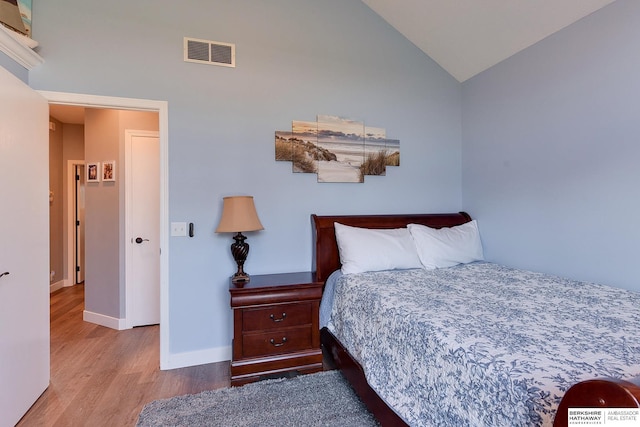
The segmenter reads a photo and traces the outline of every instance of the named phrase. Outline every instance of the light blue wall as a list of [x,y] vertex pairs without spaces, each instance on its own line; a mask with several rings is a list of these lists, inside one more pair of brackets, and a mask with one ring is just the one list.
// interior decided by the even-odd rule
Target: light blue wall
[[[227,279],[236,269],[229,250],[232,236],[215,234],[224,195],[253,194],[265,231],[249,234],[251,250],[245,269],[251,274],[308,270],[311,266],[311,213],[329,214],[458,211],[461,207],[461,85],[358,0],[258,0],[180,1],[167,0],[107,1],[60,0],[33,2],[34,38],[39,41],[45,63],[30,72],[30,86],[44,90],[162,100],[169,102],[170,221],[195,222],[196,238],[171,238],[170,246],[170,350],[173,354],[229,346],[231,342],[231,320]],[[314,120],[317,114],[331,114],[362,119],[368,124],[386,128],[389,135],[401,140],[401,167],[389,169],[386,177],[370,177],[365,184],[318,184],[314,175],[292,174],[289,162],[274,162],[274,130],[288,130],[292,120]],[[231,69],[183,62],[183,36],[237,44],[237,68]]]
[[640,2],[633,0],[619,0],[611,5],[542,41],[463,84],[463,207],[479,220],[486,256],[493,261],[631,289],[640,290],[640,263],[638,259],[640,239],[640,58],[638,51],[640,36]]
[[23,82],[28,83],[28,70],[20,65],[7,55],[3,52],[0,52],[0,67],[4,68],[15,76],[23,81]]

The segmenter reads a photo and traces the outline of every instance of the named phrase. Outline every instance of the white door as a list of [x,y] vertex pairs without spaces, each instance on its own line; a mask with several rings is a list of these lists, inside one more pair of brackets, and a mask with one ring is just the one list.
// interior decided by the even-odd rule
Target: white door
[[48,104],[45,99],[0,66],[0,276],[0,365],[0,426],[14,426],[48,386],[50,373],[49,360],[49,280],[48,135]]
[[126,155],[125,187],[127,207],[126,227],[127,231],[126,278],[126,306],[127,326],[132,327],[156,324],[160,324],[160,152],[158,132],[138,131],[126,131],[125,139]]

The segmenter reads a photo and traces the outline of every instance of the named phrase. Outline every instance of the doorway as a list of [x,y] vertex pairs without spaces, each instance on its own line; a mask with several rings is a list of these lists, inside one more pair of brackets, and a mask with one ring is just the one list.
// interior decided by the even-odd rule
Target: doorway
[[119,98],[55,92],[42,91],[38,92],[47,99],[50,104],[74,106],[89,108],[127,110],[157,112],[159,117],[159,129],[160,173],[160,210],[159,214],[160,220],[160,246],[161,250],[160,257],[160,368],[164,370],[173,368],[169,358],[169,347],[168,332],[170,328],[168,312],[168,288],[169,284],[168,271],[168,179],[168,103],[164,101],[145,100],[126,98]]
[[85,168],[84,164],[76,164],[74,167],[74,174],[75,178],[74,183],[73,201],[74,207],[74,223],[73,232],[74,236],[73,271],[75,277],[73,284],[84,284],[84,275],[85,265],[84,266],[85,231]]
[[67,186],[66,190],[67,206],[67,223],[64,229],[67,230],[66,272],[65,282],[67,287],[84,283],[84,227],[85,223],[84,212],[84,194],[85,179],[84,160],[69,160],[67,163]]
[[[67,220],[67,236],[69,252],[66,282],[72,286],[87,281],[83,320],[118,330],[160,322],[159,279],[159,209],[159,175],[158,113],[115,109],[51,106],[50,113],[53,118],[50,164],[52,181],[62,181],[62,161],[70,156],[82,159],[68,162],[67,192],[59,191],[60,199],[68,199]],[[128,205],[147,196],[147,194],[155,194],[155,203],[147,203],[142,225],[155,230],[152,234],[145,230],[152,240],[145,247],[156,246],[144,260],[124,258],[129,238],[123,234],[131,220],[123,213]],[[146,150],[136,166],[130,171],[123,166],[131,155],[123,146],[128,126],[138,126],[154,134],[153,151]],[[146,323],[132,322],[128,315],[138,317],[136,311],[123,312],[123,301],[127,302],[131,294],[139,295],[144,304],[138,304],[141,310],[149,312],[149,306],[154,306],[155,318]],[[53,239],[61,232],[59,223],[52,216],[51,251],[52,264],[63,250],[61,239]],[[139,170],[147,171],[146,188],[132,188],[129,178]],[[122,272],[133,262],[143,274],[131,279]],[[94,166],[95,174],[85,176],[85,164]],[[134,190],[139,194],[134,198],[124,196]],[[141,277],[148,277],[146,285]],[[78,118],[72,113],[79,111]],[[139,232],[135,226],[132,232]],[[133,286],[134,292],[128,292]]]
[[[65,286],[71,286],[84,283],[84,230],[85,226],[84,209],[84,185],[85,181],[84,160],[74,159],[66,162],[66,186],[63,196],[66,200],[65,219],[66,223],[63,229],[65,233]],[[62,126],[68,126],[67,123]]]

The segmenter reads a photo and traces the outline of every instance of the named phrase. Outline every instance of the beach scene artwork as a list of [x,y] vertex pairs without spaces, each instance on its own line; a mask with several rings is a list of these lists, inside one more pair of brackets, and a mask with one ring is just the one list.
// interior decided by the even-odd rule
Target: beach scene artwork
[[317,173],[317,145],[314,143],[317,138],[317,123],[313,122],[299,121],[292,121],[292,171],[295,173]]
[[365,148],[364,152],[367,169],[364,175],[386,175],[386,166],[400,166],[400,141],[395,139],[388,139],[384,128],[365,127]]
[[0,0],[0,25],[3,25],[19,33],[28,37],[31,37],[31,0]]
[[26,35],[31,38],[31,34],[32,4],[32,0],[17,0],[18,5],[22,20],[25,27]]
[[387,138],[385,129],[377,127],[368,127],[361,121],[329,115],[318,115],[315,122],[303,121],[293,121],[291,131],[275,131],[275,157],[277,161],[291,161],[293,173],[316,173],[318,182],[331,183],[363,183],[366,176],[375,175],[382,176],[386,175],[386,166],[400,166],[400,140]]
[[292,135],[293,135],[291,131],[275,131],[275,161],[287,161],[291,162],[293,160],[292,151],[292,146],[293,142]]

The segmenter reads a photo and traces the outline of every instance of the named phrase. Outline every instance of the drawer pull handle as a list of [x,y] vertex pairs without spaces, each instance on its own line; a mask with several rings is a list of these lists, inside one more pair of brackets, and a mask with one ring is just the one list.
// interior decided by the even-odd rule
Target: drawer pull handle
[[281,342],[280,343],[276,343],[274,339],[270,339],[270,343],[275,347],[280,347],[284,345],[287,342],[287,338],[285,337],[283,337]]
[[272,314],[270,315],[270,319],[275,322],[281,322],[285,320],[286,318],[286,314],[287,313],[283,312],[281,318],[277,319],[275,318],[274,314]]

